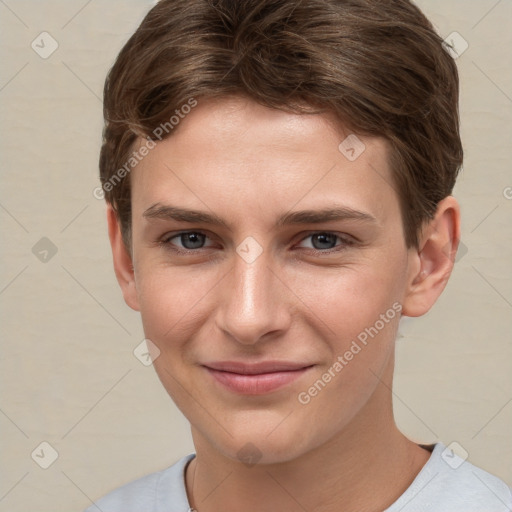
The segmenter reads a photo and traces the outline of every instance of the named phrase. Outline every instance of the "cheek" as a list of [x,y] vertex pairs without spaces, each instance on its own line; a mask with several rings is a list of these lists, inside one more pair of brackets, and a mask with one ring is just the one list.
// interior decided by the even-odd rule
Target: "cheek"
[[215,281],[215,275],[176,268],[171,268],[161,264],[153,264],[149,263],[138,269],[137,288],[141,316],[147,337],[153,336],[158,340],[163,340],[171,338],[179,338],[178,334],[187,332],[201,310],[203,300],[209,293],[214,293]]
[[188,367],[185,363],[187,356],[187,348],[197,329],[202,304],[201,300],[209,288],[200,277],[190,276],[190,272],[173,268],[165,267],[155,263],[139,268],[138,283],[137,289],[139,298],[140,311],[145,337],[149,339],[158,347],[159,353],[153,363],[154,368],[162,384],[177,406],[184,413],[190,409],[190,395],[183,390],[190,388]]
[[[338,339],[341,344],[340,350],[348,338],[354,338],[366,328],[371,326],[397,302],[401,300],[402,279],[395,271],[377,263],[373,264],[366,263],[329,269],[321,268],[314,269],[308,268],[303,271],[296,272],[290,282],[290,288],[306,307],[301,308],[302,312],[323,331],[328,339]],[[396,310],[392,310],[390,314],[394,314]]]

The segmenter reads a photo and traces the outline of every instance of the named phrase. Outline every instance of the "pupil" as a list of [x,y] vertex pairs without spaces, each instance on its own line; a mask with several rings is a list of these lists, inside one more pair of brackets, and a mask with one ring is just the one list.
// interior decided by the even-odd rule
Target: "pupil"
[[[313,244],[316,249],[327,249],[335,247],[336,236],[332,234],[325,233],[321,233],[313,236]],[[318,244],[315,244],[315,240],[319,242]]]

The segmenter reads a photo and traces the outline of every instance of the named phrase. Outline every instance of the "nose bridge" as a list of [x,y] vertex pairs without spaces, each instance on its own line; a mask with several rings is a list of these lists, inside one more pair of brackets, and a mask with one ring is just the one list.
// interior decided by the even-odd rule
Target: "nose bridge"
[[221,304],[219,304],[220,312],[219,327],[240,343],[253,344],[269,333],[284,329],[286,325],[285,305],[279,298],[281,294],[279,280],[275,278],[270,253],[257,246],[250,240],[241,243],[233,257],[233,270]]

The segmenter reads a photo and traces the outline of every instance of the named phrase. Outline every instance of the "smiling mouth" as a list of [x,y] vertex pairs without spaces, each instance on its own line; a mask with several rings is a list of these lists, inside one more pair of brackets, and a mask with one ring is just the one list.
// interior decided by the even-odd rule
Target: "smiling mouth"
[[258,395],[270,393],[292,383],[303,375],[314,366],[285,362],[270,362],[251,364],[228,362],[221,363],[212,363],[204,366],[211,376],[226,389],[239,394],[252,395]]

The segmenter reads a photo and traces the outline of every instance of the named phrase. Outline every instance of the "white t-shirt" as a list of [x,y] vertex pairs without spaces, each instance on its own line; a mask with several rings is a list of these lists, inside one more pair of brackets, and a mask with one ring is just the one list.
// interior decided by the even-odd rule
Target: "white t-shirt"
[[[430,458],[404,494],[383,512],[512,512],[512,490],[500,479],[462,459],[441,443],[436,443]],[[185,470],[188,463],[194,458],[196,454],[191,454],[181,459],[171,467],[136,480],[113,491],[88,508],[85,512],[188,512],[190,508],[187,497],[185,483]]]

